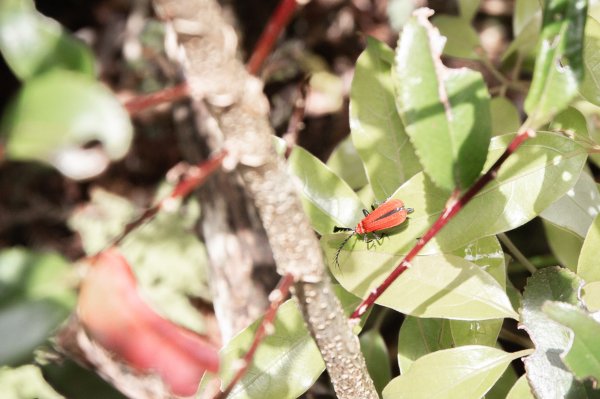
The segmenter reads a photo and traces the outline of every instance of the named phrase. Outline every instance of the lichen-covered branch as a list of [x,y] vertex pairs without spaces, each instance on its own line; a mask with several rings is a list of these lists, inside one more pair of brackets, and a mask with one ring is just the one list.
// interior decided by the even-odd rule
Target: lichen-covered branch
[[243,64],[236,58],[237,38],[233,29],[223,21],[218,4],[213,0],[153,0],[158,16],[172,23],[182,49],[186,78],[195,107],[206,107],[217,122],[223,137],[214,141],[222,143],[237,165],[236,170],[239,174],[250,197],[257,208],[267,235],[280,274],[292,274],[296,282],[295,290],[307,324],[322,354],[338,397],[343,398],[377,398],[377,394],[367,371],[356,336],[352,333],[340,304],[329,285],[329,281],[324,272],[321,250],[295,191],[292,180],[286,171],[284,161],[275,154],[272,144],[272,130],[268,121],[268,102],[262,92],[262,83],[247,72]]

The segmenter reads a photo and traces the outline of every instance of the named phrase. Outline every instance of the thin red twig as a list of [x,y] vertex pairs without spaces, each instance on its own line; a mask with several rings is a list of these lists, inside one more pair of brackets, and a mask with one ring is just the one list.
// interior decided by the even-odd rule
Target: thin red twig
[[271,294],[271,302],[270,306],[267,310],[263,319],[255,334],[254,339],[251,346],[242,359],[243,364],[237,372],[234,377],[225,389],[212,399],[223,399],[227,397],[235,386],[247,371],[251,363],[255,353],[263,339],[272,332],[273,326],[273,321],[276,315],[278,309],[285,299],[294,280],[292,274],[286,274],[280,281],[276,289]]
[[192,166],[187,170],[182,179],[171,192],[170,195],[163,199],[155,205],[149,208],[140,216],[126,225],[124,229],[111,245],[116,246],[133,230],[156,215],[160,209],[164,208],[166,204],[178,198],[185,197],[192,191],[204,183],[208,177],[212,175],[220,166],[227,153],[223,150],[212,157],[196,166]]
[[258,73],[280,34],[287,25],[294,14],[298,6],[297,0],[281,0],[277,8],[271,17],[262,33],[254,50],[247,64],[247,69],[249,73],[254,75]]
[[501,156],[488,171],[477,180],[469,190],[456,200],[450,201],[436,221],[399,264],[384,281],[384,282],[373,290],[359,305],[354,311],[349,319],[357,319],[364,315],[366,312],[383,293],[406,269],[410,267],[410,263],[413,259],[422,249],[460,210],[464,208],[471,199],[488,183],[496,177],[499,169],[508,157],[515,152],[522,143],[529,138],[534,136],[535,132],[530,129],[520,133],[515,137]]
[[158,105],[164,103],[173,102],[188,96],[189,94],[189,88],[186,82],[184,82],[178,85],[160,90],[156,92],[145,95],[137,96],[123,105],[132,116],[144,110]]

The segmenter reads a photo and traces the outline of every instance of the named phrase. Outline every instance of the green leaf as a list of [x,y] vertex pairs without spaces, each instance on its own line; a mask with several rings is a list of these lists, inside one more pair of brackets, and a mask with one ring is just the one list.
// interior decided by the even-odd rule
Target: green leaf
[[579,257],[579,261],[577,267],[577,274],[588,283],[600,281],[600,260],[598,256],[598,248],[600,248],[600,215],[597,215],[593,221],[588,231]]
[[462,17],[446,15],[438,15],[433,18],[432,22],[439,30],[442,35],[448,39],[442,54],[453,57],[476,60],[481,59],[476,50],[480,45],[479,36],[471,24],[470,20]]
[[[506,161],[495,180],[490,183],[460,212],[440,232],[422,251],[422,255],[453,251],[478,239],[516,228],[530,220],[559,198],[574,185],[584,165],[587,156],[585,150],[573,141],[560,135],[539,132],[536,137],[528,140]],[[351,279],[355,283],[389,273],[395,262],[392,258],[406,254],[439,216],[447,203],[447,193],[437,187],[420,172],[402,186],[392,197],[404,200],[405,205],[415,209],[406,223],[383,240],[380,245],[373,242],[367,244],[358,239],[351,239],[343,249],[340,258],[344,279]],[[487,162],[488,168],[502,153],[514,135],[493,137]],[[327,258],[331,263],[345,234],[328,234],[321,239]],[[359,259],[353,255],[360,253],[364,254]]]
[[35,253],[22,249],[14,248],[0,251],[0,364],[17,365],[32,358],[33,350],[44,343],[54,331],[67,317],[75,305],[75,277],[68,262],[58,254],[50,253]]
[[396,109],[391,71],[394,55],[393,51],[383,43],[368,37],[367,47],[357,61],[350,94],[350,121],[352,140],[363,162],[373,191],[377,199],[381,201],[385,200],[406,180],[421,170],[420,165],[408,138]]
[[[92,53],[83,43],[67,34],[57,22],[37,12],[32,0],[3,0],[0,4],[0,51],[15,75],[22,80],[26,80],[52,69],[67,69],[84,73],[94,78],[94,59]],[[62,92],[58,91],[54,95]]]
[[346,181],[353,190],[357,190],[366,186],[368,182],[362,161],[358,153],[351,140],[351,136],[348,136],[337,145],[328,160],[326,164],[332,171],[345,181]]
[[480,4],[480,0],[458,0],[458,3],[461,17],[466,20],[470,21],[474,18],[478,11]]
[[544,219],[558,226],[576,234],[580,237],[585,237],[595,217],[600,211],[600,194],[593,178],[586,173],[581,173],[573,188],[567,191],[567,193],[539,214]]
[[64,397],[58,394],[45,380],[39,368],[33,365],[27,365],[16,368],[4,367],[0,368],[0,391],[5,399],[24,399],[28,398],[45,399],[64,399]]
[[521,322],[523,327],[528,333],[535,345],[535,353],[528,357],[524,361],[530,386],[537,397],[559,398],[568,397],[585,397],[585,387],[575,379],[573,375],[558,361],[557,354],[566,351],[570,343],[569,330],[552,319],[542,312],[542,306],[547,301],[559,301],[574,305],[578,303],[578,292],[581,280],[578,276],[568,270],[557,267],[550,267],[540,270],[527,280],[523,298],[523,305],[521,309]]
[[444,40],[427,19],[427,10],[420,9],[406,26],[400,38],[396,54],[396,67],[393,75],[396,80],[397,93],[396,102],[407,132],[426,173],[437,186],[447,191],[451,191],[456,188],[465,189],[477,178],[483,166],[490,137],[491,121],[487,88],[480,74],[468,69],[447,69],[441,62],[440,58]]
[[384,387],[388,384],[391,379],[391,372],[389,363],[389,359],[387,347],[383,338],[377,330],[370,330],[360,335],[359,339],[360,339],[361,350],[365,358],[368,370],[377,390],[380,395]]
[[545,0],[539,51],[536,61],[533,78],[530,90],[525,102],[525,109],[529,116],[529,127],[537,128],[547,122],[556,114],[565,108],[571,101],[577,93],[579,83],[583,77],[583,38],[586,19],[587,0]]
[[398,339],[398,362],[401,374],[407,373],[414,361],[430,353],[454,347],[454,344],[449,325],[448,320],[432,318],[421,318],[410,316],[406,316],[401,326]]
[[577,137],[585,139],[589,138],[587,126],[587,121],[581,111],[574,107],[569,107],[558,114],[552,121],[549,126],[550,130],[554,131],[565,132],[573,137]]
[[506,399],[507,395],[518,379],[518,376],[514,368],[509,366],[502,375],[497,381],[491,389],[485,394],[485,399]]
[[300,147],[295,147],[288,160],[289,168],[300,193],[304,210],[308,216],[314,229],[321,235],[331,233],[334,226],[347,227],[354,227],[363,217],[362,211],[364,207],[355,192],[349,187],[347,183],[334,173],[318,159]]
[[[463,320],[482,320],[507,317],[518,318],[504,290],[491,276],[472,263],[452,254],[437,254],[439,255],[420,256],[413,260],[412,266],[401,275],[379,298],[376,303],[389,307],[406,314],[422,317],[438,317]],[[329,268],[336,278],[346,289],[360,297],[365,297],[386,278],[390,268],[401,261],[399,257],[372,251],[355,251],[352,266],[356,264],[362,265],[361,270],[351,268],[340,258],[343,269],[333,267]],[[382,264],[382,270],[363,266]]]
[[[138,283],[146,299],[153,309],[176,323],[200,333],[204,332],[205,328],[202,316],[190,302],[189,297],[203,298],[206,302],[211,300],[206,264],[207,256],[203,245],[194,234],[190,234],[199,216],[199,207],[195,201],[187,201],[185,206],[168,212],[161,212],[154,218],[129,234],[121,244],[120,249],[134,269]],[[69,225],[80,234],[86,252],[91,255],[106,247],[123,230],[126,223],[133,219],[136,212],[132,204],[126,199],[99,189],[93,189],[91,193],[91,200],[88,205],[79,209],[69,220]],[[165,189],[172,188],[165,185]]]
[[600,310],[600,281],[595,281],[587,284],[583,286],[582,291],[582,298],[586,308],[592,311],[596,312]]
[[383,399],[418,398],[440,398],[449,399],[480,398],[488,391],[501,376],[512,360],[519,358],[528,354],[529,350],[512,353],[508,353],[492,347],[474,345],[438,351],[422,357],[412,364],[408,371],[395,379],[383,390]]
[[527,380],[526,375],[522,375],[519,379],[514,385],[508,394],[506,399],[535,399],[532,393]]
[[543,311],[551,318],[555,321],[569,328],[572,335],[570,344],[566,352],[561,355],[562,360],[575,375],[580,380],[591,378],[597,382],[600,381],[600,342],[597,337],[600,336],[600,323],[597,321],[588,313],[575,306],[559,302],[546,302],[543,307]]
[[529,26],[533,23],[535,26],[535,20],[540,18],[540,24],[537,25],[538,31],[541,26],[541,9],[539,0],[516,0],[515,9],[513,15],[513,33],[515,37],[517,36]]
[[556,257],[560,263],[574,272],[577,270],[578,261],[583,243],[583,238],[577,234],[563,227],[558,226],[545,220],[542,220],[548,243],[552,252]]
[[[121,159],[127,152],[132,139],[133,129],[127,113],[118,101],[103,85],[83,75],[67,71],[56,70],[27,81],[5,112],[0,125],[0,136],[5,135],[8,141],[5,148],[7,158],[19,160],[36,160],[51,164],[70,178],[89,178],[102,172],[111,160]],[[96,140],[101,143],[103,152],[96,148],[86,149],[80,147]]]
[[491,110],[492,132],[493,135],[497,135],[517,132],[521,124],[519,112],[513,103],[505,97],[496,97],[491,100],[490,104]]
[[591,16],[588,16],[585,31],[585,38],[583,54],[584,54],[584,77],[579,90],[580,94],[587,100],[596,105],[600,105],[600,22]]
[[[316,346],[305,326],[303,318],[294,301],[290,300],[281,306],[274,321],[274,333],[266,337],[257,350],[247,372],[228,397],[232,399],[251,398],[286,398],[295,399],[311,387],[324,369],[324,363]],[[255,322],[232,339],[221,351],[221,370],[222,386],[226,386],[236,372],[235,362],[242,358],[250,346],[259,322]]]

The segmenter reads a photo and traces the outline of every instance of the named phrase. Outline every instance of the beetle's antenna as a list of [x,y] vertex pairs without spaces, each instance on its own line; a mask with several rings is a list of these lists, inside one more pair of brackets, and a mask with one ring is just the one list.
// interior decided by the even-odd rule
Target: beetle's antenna
[[344,239],[337,251],[334,260],[335,258],[335,264],[337,265],[338,269],[341,269],[339,263],[339,256],[343,247],[349,240],[352,237],[356,234],[355,230],[354,232]]

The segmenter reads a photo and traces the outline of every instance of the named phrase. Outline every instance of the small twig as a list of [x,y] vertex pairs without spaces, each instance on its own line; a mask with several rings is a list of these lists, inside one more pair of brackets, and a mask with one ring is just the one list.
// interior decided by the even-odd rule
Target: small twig
[[531,274],[536,273],[537,269],[524,255],[514,244],[506,234],[500,233],[498,236],[499,240],[506,246],[508,250]]
[[516,82],[508,78],[498,70],[492,62],[487,56],[484,51],[480,49],[477,53],[480,57],[479,59],[481,62],[488,70],[501,84],[500,94],[504,96],[507,87],[517,91],[524,92],[527,90],[517,82]]
[[225,389],[212,399],[223,399],[227,397],[235,386],[246,373],[253,359],[255,353],[263,339],[268,335],[272,334],[273,326],[273,321],[276,315],[278,309],[288,294],[290,288],[294,281],[292,274],[286,274],[280,281],[279,286],[270,294],[271,303],[255,334],[254,339],[248,351],[242,359],[243,364]]
[[[383,283],[370,292],[367,298],[363,300],[350,316],[350,319],[357,319],[364,315],[366,312],[394,281],[407,269],[411,266],[411,261],[421,250],[454,216],[457,213],[466,206],[469,201],[488,183],[496,177],[499,169],[509,156],[514,153],[521,144],[529,138],[534,136],[535,132],[531,129],[527,129],[517,134],[505,151],[489,170],[483,175],[458,199],[451,198],[448,204],[439,217],[427,232],[419,239],[417,243],[394,270],[390,274]],[[454,192],[453,197],[457,197],[458,192]]]
[[303,128],[303,121],[305,112],[306,96],[307,92],[308,80],[304,79],[298,86],[297,92],[298,92],[296,99],[294,103],[294,107],[290,118],[286,132],[282,136],[286,143],[286,157],[289,156],[293,148],[297,143],[300,130]]
[[281,0],[277,8],[272,15],[264,29],[252,54],[247,64],[247,69],[249,73],[254,75],[258,73],[280,34],[287,25],[298,7],[298,0]]
[[158,105],[164,103],[173,102],[186,97],[189,95],[189,88],[186,82],[184,82],[178,85],[160,90],[156,92],[145,95],[138,96],[129,101],[124,105],[130,115],[134,115],[144,110]]
[[175,200],[186,196],[192,191],[198,187],[219,168],[226,155],[226,151],[222,151],[209,159],[196,166],[192,166],[187,170],[182,179],[171,192],[168,196],[160,201],[155,205],[145,210],[139,217],[127,224],[121,233],[109,246],[118,246],[128,234],[136,228],[156,215],[158,211],[166,207]]

